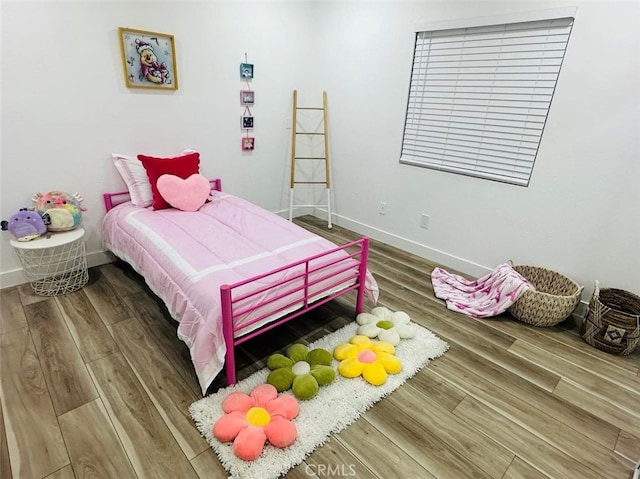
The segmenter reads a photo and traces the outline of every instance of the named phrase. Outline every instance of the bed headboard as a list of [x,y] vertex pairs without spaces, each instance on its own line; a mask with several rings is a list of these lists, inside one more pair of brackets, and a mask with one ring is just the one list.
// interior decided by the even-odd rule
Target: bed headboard
[[[114,207],[122,203],[126,202],[130,200],[129,191],[121,191],[119,192],[111,192],[103,194],[103,198],[105,206],[106,211],[110,210]],[[221,178],[209,179],[211,190],[216,191],[221,191]]]

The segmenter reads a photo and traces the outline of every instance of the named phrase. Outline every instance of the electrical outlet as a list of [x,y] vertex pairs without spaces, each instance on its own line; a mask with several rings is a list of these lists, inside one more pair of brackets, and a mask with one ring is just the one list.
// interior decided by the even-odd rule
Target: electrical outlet
[[427,229],[429,225],[430,216],[426,214],[422,214],[421,217],[420,222],[420,226],[423,228]]
[[379,207],[379,214],[384,215],[386,214],[387,203],[385,202],[380,202]]
[[285,120],[285,129],[291,129],[292,127],[292,118],[290,117],[286,117]]

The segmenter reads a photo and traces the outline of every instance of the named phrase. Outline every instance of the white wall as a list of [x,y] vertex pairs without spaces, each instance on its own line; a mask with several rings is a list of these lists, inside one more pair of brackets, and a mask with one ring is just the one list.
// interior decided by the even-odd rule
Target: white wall
[[[339,223],[478,276],[506,260],[549,267],[569,276],[587,287],[583,298],[588,299],[595,278],[603,284],[640,293],[640,35],[638,27],[640,4],[636,2],[507,2],[417,2],[361,3],[339,2],[323,7],[320,68],[325,72],[326,88],[331,92],[335,197]],[[537,10],[571,5],[579,8],[530,184],[527,188],[398,164],[412,57],[414,23]],[[429,229],[419,228],[420,214],[431,215]],[[379,201],[387,202],[387,214],[378,214]]]
[[[305,4],[268,2],[4,2],[0,3],[2,52],[2,122],[0,218],[6,219],[21,206],[30,206],[33,193],[53,190],[78,191],[85,199],[83,204],[88,210],[83,216],[91,265],[109,260],[102,252],[100,225],[104,212],[101,193],[125,189],[111,161],[111,152],[130,154],[174,155],[187,146],[201,151],[201,169],[206,175],[223,177],[223,188],[271,210],[278,210],[285,185],[290,131],[284,129],[285,118],[291,115],[291,90],[304,87],[313,59],[309,56],[311,11]],[[154,91],[125,88],[118,32],[120,26],[171,34],[175,36],[179,86],[178,91]],[[256,69],[252,88],[256,91],[255,120],[256,151],[241,152],[240,97],[239,64],[244,61],[245,51]],[[26,281],[9,243],[10,235],[4,231],[0,237],[0,287]]]
[[[285,209],[289,132],[283,128],[284,118],[290,116],[291,90],[297,87],[311,99],[328,90],[336,222],[478,276],[507,259],[550,267],[588,286],[583,297],[588,298],[593,280],[640,293],[640,216],[639,107],[640,61],[639,4],[631,2],[524,2],[246,2],[41,3],[2,2],[2,185],[0,215],[6,218],[35,192],[57,188],[84,194],[90,253],[101,252],[99,223],[103,213],[99,193],[123,186],[109,159],[110,152],[167,154],[188,146],[201,150],[205,174],[222,176],[224,188],[272,210]],[[525,188],[398,164],[413,45],[413,23],[526,11],[577,4],[577,17],[529,188]],[[181,87],[174,93],[137,92],[124,88],[117,34],[118,25],[175,34]],[[238,66],[247,51],[256,68],[256,151],[245,157],[239,150]],[[4,233],[0,243],[0,286],[16,279],[17,264]],[[432,215],[429,230],[418,227],[421,213]],[[388,203],[386,216],[378,215],[379,201]]]

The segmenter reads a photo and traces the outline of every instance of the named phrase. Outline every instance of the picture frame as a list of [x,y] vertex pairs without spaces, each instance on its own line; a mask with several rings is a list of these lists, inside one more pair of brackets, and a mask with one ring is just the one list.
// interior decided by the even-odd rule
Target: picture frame
[[241,123],[242,129],[253,129],[254,127],[254,118],[253,116],[243,115],[241,118]]
[[169,34],[119,27],[119,34],[126,88],[141,88],[167,90],[178,90],[178,79],[174,36]]
[[241,139],[242,144],[241,142],[242,150],[245,151],[250,151],[254,150],[255,146],[255,138],[251,137],[245,137]]
[[254,91],[248,90],[241,90],[240,95],[240,100],[242,105],[253,105],[255,102],[255,95]]
[[254,66],[253,64],[245,63],[241,63],[240,66],[240,79],[244,81],[249,81],[253,79],[254,75]]

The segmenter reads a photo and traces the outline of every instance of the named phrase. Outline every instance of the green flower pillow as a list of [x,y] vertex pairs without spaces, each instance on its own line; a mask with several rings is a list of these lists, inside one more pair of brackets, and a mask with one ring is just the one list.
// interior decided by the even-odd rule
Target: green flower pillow
[[286,350],[285,355],[277,353],[269,357],[267,361],[267,366],[271,371],[267,379],[267,383],[273,385],[279,393],[291,389],[296,398],[300,400],[307,400],[312,398],[317,394],[319,387],[330,384],[335,378],[335,371],[332,366],[332,355],[329,351],[319,348],[310,351],[304,344],[294,344]]

